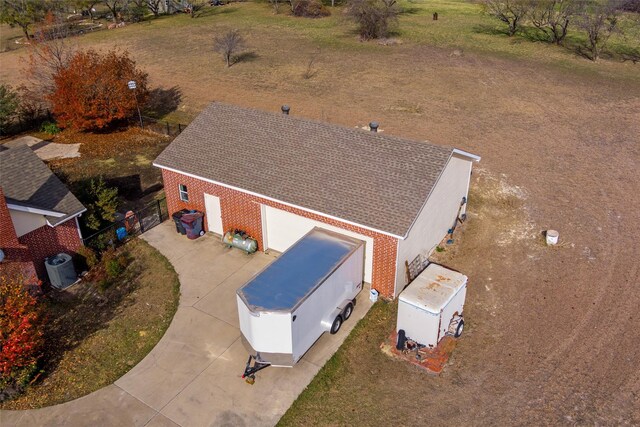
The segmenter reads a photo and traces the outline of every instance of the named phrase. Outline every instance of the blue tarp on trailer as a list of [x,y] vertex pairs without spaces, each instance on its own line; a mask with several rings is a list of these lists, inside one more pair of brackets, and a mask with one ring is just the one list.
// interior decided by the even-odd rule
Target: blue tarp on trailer
[[237,292],[250,309],[260,311],[292,311],[350,256],[353,251],[363,245],[362,241],[319,228],[315,228],[297,242],[271,264],[259,273],[241,288]]

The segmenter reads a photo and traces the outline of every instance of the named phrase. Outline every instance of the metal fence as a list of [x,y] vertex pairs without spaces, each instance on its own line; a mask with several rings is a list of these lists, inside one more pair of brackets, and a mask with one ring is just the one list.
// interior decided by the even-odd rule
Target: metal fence
[[101,252],[110,247],[117,247],[134,237],[138,236],[158,225],[168,218],[168,214],[166,202],[166,197],[153,202],[142,208],[137,210],[127,212],[124,218],[83,239],[84,245],[96,251]]
[[6,129],[3,130],[6,135],[15,135],[25,131],[38,130],[40,129],[42,124],[47,121],[55,123],[55,120],[49,110],[44,110],[35,113],[27,117],[18,117],[6,126]]
[[150,117],[142,116],[143,128],[150,130],[154,132],[159,133],[170,136],[177,136],[185,129],[187,125],[179,123],[172,123],[156,119]]

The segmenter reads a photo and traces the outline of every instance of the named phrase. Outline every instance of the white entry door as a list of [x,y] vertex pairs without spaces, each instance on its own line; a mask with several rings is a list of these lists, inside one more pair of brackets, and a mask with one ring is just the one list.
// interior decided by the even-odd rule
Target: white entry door
[[223,227],[221,213],[221,208],[220,201],[219,197],[207,194],[204,194],[205,208],[208,227],[208,231],[222,235],[223,233]]

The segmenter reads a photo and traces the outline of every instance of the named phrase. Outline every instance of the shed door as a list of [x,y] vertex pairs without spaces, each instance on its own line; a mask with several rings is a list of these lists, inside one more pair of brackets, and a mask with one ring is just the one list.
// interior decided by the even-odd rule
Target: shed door
[[222,235],[223,233],[223,229],[221,213],[221,208],[220,201],[219,197],[207,194],[204,194],[205,206],[208,227],[208,231]]
[[372,276],[373,249],[374,243],[373,238],[347,230],[318,221],[307,218],[288,212],[268,206],[262,204],[263,236],[264,245],[265,249],[272,249],[279,252],[284,252],[298,240],[316,226],[348,236],[359,239],[365,242],[365,267],[364,278],[365,282],[371,283]]

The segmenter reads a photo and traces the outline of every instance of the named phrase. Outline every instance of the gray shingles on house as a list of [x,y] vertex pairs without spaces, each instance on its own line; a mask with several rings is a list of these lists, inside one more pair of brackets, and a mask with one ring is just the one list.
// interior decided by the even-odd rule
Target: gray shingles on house
[[0,151],[0,182],[8,204],[12,204],[30,208],[34,208],[64,214],[60,217],[44,215],[52,227],[63,222],[68,218],[84,211],[84,207],[80,202],[27,145]]
[[406,235],[451,156],[453,148],[299,118],[294,116],[248,109],[215,102],[209,105],[156,159],[155,165],[190,174],[374,229],[402,237]]

